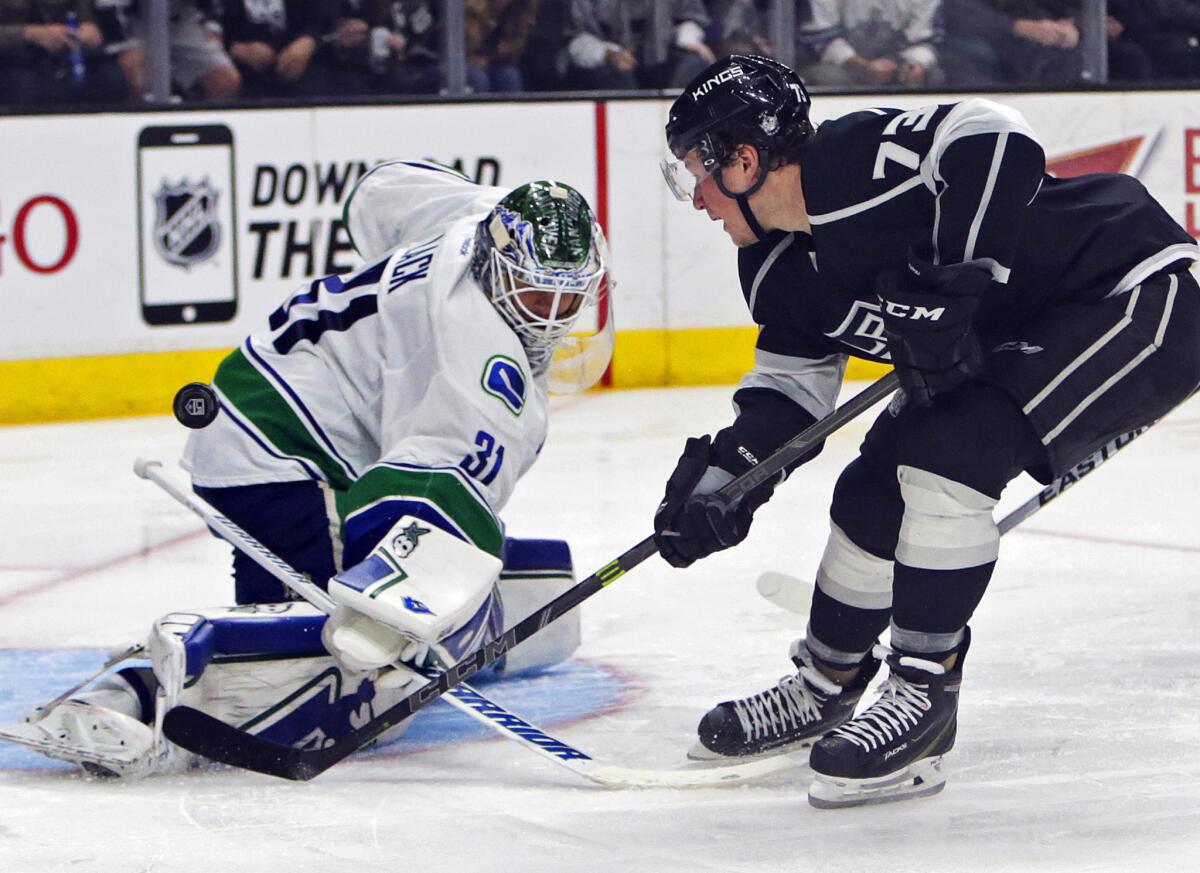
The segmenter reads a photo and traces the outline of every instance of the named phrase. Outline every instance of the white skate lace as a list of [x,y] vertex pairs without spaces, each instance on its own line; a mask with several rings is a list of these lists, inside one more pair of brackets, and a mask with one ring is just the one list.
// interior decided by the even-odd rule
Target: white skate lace
[[799,675],[782,677],[776,686],[754,695],[734,702],[734,709],[746,738],[750,740],[778,734],[818,720],[821,714],[820,707],[823,700],[815,695],[804,678],[807,668],[801,668]]
[[843,737],[869,752],[899,736],[908,728],[915,726],[925,712],[933,706],[928,694],[929,685],[910,682],[892,671],[882,690],[882,696],[857,717],[836,729],[834,735]]

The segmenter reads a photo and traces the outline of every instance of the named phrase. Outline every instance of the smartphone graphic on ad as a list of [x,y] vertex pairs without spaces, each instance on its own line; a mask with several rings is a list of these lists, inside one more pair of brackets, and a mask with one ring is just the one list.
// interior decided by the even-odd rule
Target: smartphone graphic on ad
[[152,325],[224,322],[232,319],[237,311],[238,294],[234,148],[232,132],[226,125],[149,126],[141,130],[137,144],[137,163],[140,301],[143,320]]

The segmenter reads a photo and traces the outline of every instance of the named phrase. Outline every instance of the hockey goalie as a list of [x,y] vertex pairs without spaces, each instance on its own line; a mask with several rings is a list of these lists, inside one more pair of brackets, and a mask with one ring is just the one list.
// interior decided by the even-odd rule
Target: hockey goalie
[[[236,606],[174,612],[155,621],[146,639],[92,683],[32,710],[0,736],[97,773],[131,777],[186,769],[194,757],[163,737],[162,716],[177,703],[195,707],[238,727],[286,745],[323,748],[407,695],[424,679],[413,668],[446,667],[542,606],[574,584],[571,554],[565,541],[509,539],[498,514],[547,438],[548,392],[586,390],[606,369],[613,345],[608,254],[602,231],[585,199],[566,183],[542,179],[511,190],[477,185],[450,169],[422,160],[381,163],[361,178],[345,204],[345,222],[365,266],[347,275],[319,278],[295,291],[220,366],[213,382],[221,414],[189,438],[182,461],[197,494],[326,592],[337,607],[329,617],[303,602],[245,554],[233,555]],[[506,655],[495,667],[505,675],[546,668],[570,656],[580,642],[578,609]]]

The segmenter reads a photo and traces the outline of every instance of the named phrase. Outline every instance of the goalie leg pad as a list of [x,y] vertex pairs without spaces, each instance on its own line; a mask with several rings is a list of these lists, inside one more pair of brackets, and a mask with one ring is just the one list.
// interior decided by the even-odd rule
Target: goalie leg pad
[[[505,542],[504,565],[498,586],[504,609],[506,630],[535,612],[576,584],[570,549],[564,540],[509,539]],[[552,623],[508,652],[495,665],[496,671],[507,675],[543,670],[570,658],[581,643],[581,610],[577,608]]]

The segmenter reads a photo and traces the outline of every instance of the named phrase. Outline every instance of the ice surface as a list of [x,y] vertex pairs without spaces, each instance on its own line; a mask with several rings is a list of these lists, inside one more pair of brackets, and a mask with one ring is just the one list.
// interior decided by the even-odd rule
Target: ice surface
[[[964,685],[958,746],[947,759],[948,787],[936,798],[848,811],[816,811],[806,804],[802,768],[754,786],[690,790],[607,790],[589,785],[509,742],[464,738],[340,765],[308,784],[225,770],[125,784],[86,781],[63,769],[0,769],[0,871],[179,871],[285,873],[308,871],[625,871],[631,873],[726,871],[920,871],[1200,871],[1200,542],[1195,509],[1200,486],[1200,403],[1193,401],[1004,539],[997,575],[973,622],[975,639]],[[85,654],[140,638],[154,618],[173,609],[228,602],[228,554],[188,512],[130,471],[137,455],[177,458],[186,433],[164,418],[0,429],[0,648],[10,650],[0,660],[0,709],[21,708],[39,676],[88,673]],[[659,768],[680,765],[699,716],[716,701],[762,689],[788,671],[787,644],[803,631],[803,617],[781,611],[754,592],[758,573],[771,569],[811,578],[823,546],[829,491],[840,467],[853,457],[870,415],[832,437],[823,455],[795,476],[761,511],[747,543],[679,572],[654,558],[583,605],[585,641],[573,682],[545,694],[579,694],[580,676],[620,685],[614,709],[596,697],[595,716],[564,724],[553,732],[612,763]],[[581,576],[598,568],[646,536],[662,486],[686,438],[723,426],[729,416],[728,387],[601,393],[556,400],[544,455],[504,512],[511,534],[569,539]],[[1024,479],[1012,485],[1001,512],[1036,490]],[[533,715],[496,684],[488,693]]]

